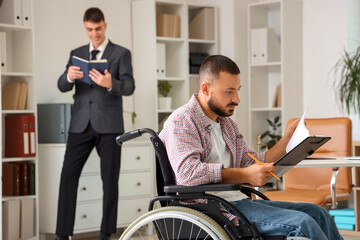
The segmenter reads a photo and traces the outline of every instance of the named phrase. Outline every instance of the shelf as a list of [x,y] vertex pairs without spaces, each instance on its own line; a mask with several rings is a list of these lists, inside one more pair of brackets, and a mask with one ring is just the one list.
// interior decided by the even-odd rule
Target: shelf
[[270,63],[266,63],[254,64],[253,63],[249,65],[251,66],[249,67],[267,67],[276,66],[280,66],[283,64],[280,62],[268,62]]
[[252,108],[251,111],[254,112],[267,112],[278,111],[282,111],[282,108],[280,107],[276,107],[278,108]]
[[160,113],[171,113],[175,110],[173,109],[168,110],[166,109],[167,110],[159,109],[158,109],[157,112]]
[[5,114],[35,114],[35,111],[33,110],[3,110],[2,112],[3,116]]
[[29,161],[33,161],[37,160],[35,158],[37,157],[15,157],[13,158],[2,158],[2,162],[4,163],[5,162],[14,162]]
[[211,44],[216,44],[216,41],[214,40],[196,39],[189,39],[189,43],[196,43]]
[[1,76],[16,77],[33,77],[34,75],[33,73],[25,72],[3,72],[2,71]]
[[33,28],[30,26],[26,26],[10,24],[0,23],[0,31],[6,32],[19,31],[30,30]]
[[255,7],[259,6],[260,7],[267,6],[269,7],[279,5],[281,1],[279,0],[271,0],[273,1],[269,1],[256,3],[249,4],[250,7]]
[[162,43],[172,42],[173,43],[181,43],[186,41],[182,38],[178,38],[164,37],[156,37],[157,42]]
[[36,197],[36,195],[25,195],[21,196],[4,196],[2,197],[2,201],[6,201],[20,199],[26,199],[30,198],[31,199],[35,199]]
[[185,81],[185,80],[184,78],[172,77],[160,77],[162,78],[157,78],[158,81]]

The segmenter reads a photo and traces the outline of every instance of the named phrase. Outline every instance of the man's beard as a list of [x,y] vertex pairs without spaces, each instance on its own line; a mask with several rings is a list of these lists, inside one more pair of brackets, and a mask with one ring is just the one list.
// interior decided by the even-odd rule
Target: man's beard
[[[212,97],[211,96],[207,103],[209,107],[213,112],[219,116],[224,117],[228,117],[234,114],[234,109],[230,109],[228,113],[221,109],[220,107],[216,106],[214,102]],[[231,103],[226,106],[230,106],[232,105],[236,106],[239,105],[231,101]]]

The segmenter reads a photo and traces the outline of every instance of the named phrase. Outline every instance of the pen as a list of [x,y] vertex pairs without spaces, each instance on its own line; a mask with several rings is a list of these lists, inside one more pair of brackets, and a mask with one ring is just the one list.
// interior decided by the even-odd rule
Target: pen
[[[259,164],[262,165],[264,164],[261,162],[252,155],[253,154],[248,153],[249,156]],[[270,174],[274,176],[277,180],[280,180],[280,178],[271,171],[269,171]]]

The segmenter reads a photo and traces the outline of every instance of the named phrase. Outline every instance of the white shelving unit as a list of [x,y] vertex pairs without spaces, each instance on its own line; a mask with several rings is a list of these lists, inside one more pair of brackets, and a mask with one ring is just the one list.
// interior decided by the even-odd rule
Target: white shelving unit
[[[135,109],[143,109],[138,114],[136,126],[141,127],[149,127],[160,131],[163,123],[172,112],[179,107],[187,103],[192,94],[198,92],[198,75],[194,74],[189,74],[189,57],[191,52],[214,54],[218,53],[217,20],[217,7],[214,5],[210,5],[204,0],[199,1],[191,0],[132,0],[133,44],[133,62],[137,84],[142,86],[142,89],[137,88],[135,92]],[[201,39],[189,39],[189,24],[195,15],[204,8],[210,8],[214,10],[214,28],[215,36],[213,40]],[[168,14],[180,16],[180,38],[156,36],[156,16],[159,14]],[[159,81],[168,81],[172,86],[169,96],[172,98],[172,104],[170,109],[159,109],[157,85]],[[159,77],[156,72],[157,64],[157,43],[165,43],[165,76]],[[144,39],[148,42],[144,45]],[[149,106],[145,109],[144,110],[144,106]]]
[[[0,68],[0,76],[1,88],[0,94],[1,96],[3,87],[6,83],[16,81],[27,82],[28,86],[26,105],[25,110],[5,110],[1,109],[1,116],[0,121],[2,126],[1,131],[2,138],[1,139],[0,150],[2,153],[2,163],[23,162],[25,161],[35,163],[35,195],[17,196],[5,196],[2,192],[2,184],[0,184],[1,199],[2,203],[13,200],[34,199],[33,211],[34,215],[34,220],[33,237],[25,239],[39,239],[39,217],[38,211],[39,207],[38,200],[38,179],[37,174],[38,164],[37,149],[38,151],[37,143],[35,147],[36,157],[23,157],[5,158],[5,123],[4,118],[8,115],[13,115],[22,114],[35,116],[35,136],[37,136],[37,113],[36,109],[34,69],[34,29],[32,20],[33,10],[32,8],[33,4],[32,0],[16,1],[21,5],[14,5],[12,9],[7,9],[11,4],[9,6],[9,0],[4,0],[1,6],[0,13],[0,27],[0,32],[5,33],[5,44],[0,43],[0,46],[5,46],[6,59],[1,59],[4,54],[0,55],[0,59],[6,64],[6,71]],[[6,7],[6,12],[14,12],[19,13],[20,21],[16,21],[14,15],[14,19],[9,18],[4,20],[4,10]],[[0,208],[0,216],[2,224],[0,228],[0,238],[2,238],[4,232],[3,227],[7,220],[2,218],[2,208]],[[2,174],[2,164],[0,164],[0,171]]]
[[[283,135],[288,120],[292,118],[300,117],[303,111],[302,88],[302,22],[301,1],[297,0],[274,0],[272,1],[256,1],[248,5],[248,20],[249,52],[248,56],[249,76],[249,114],[250,144],[256,144],[258,136],[270,129],[266,119],[273,120],[276,116],[280,116],[282,128],[278,134]],[[274,106],[273,104],[277,88],[280,83],[281,97],[278,105]]]

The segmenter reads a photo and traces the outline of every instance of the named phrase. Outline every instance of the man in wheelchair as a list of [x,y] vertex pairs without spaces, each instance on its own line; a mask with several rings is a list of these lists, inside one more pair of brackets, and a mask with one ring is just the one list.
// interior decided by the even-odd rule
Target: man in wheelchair
[[[215,55],[207,58],[202,64],[199,75],[200,89],[198,94],[193,95],[189,102],[172,113],[164,125],[163,129],[159,135],[167,150],[168,157],[175,175],[177,185],[192,186],[213,183],[248,183],[254,186],[263,186],[271,177],[269,171],[277,170],[273,163],[285,154],[285,148],[298,122],[288,127],[284,135],[278,143],[268,151],[263,153],[257,153],[249,147],[238,130],[238,126],[230,117],[240,102],[239,93],[241,86],[238,65],[225,56]],[[261,234],[268,235],[299,236],[315,240],[330,239],[342,239],[332,218],[324,208],[313,204],[258,200],[252,200],[245,196],[230,202],[245,215],[257,228]],[[237,225],[238,219],[231,210],[223,212],[225,216]],[[256,163],[249,157],[249,152],[265,164],[261,165]]]

